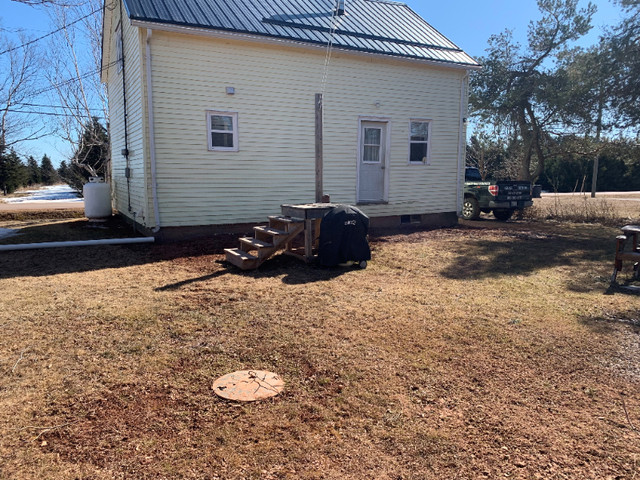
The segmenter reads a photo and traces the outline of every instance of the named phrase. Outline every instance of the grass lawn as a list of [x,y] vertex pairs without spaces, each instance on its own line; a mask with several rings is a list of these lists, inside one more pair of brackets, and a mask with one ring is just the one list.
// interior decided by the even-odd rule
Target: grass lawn
[[[618,229],[594,225],[516,221],[503,224],[486,219],[454,228],[372,238],[373,258],[366,270],[314,268],[280,255],[251,273],[225,267],[219,242],[0,252],[0,478],[5,479],[449,479],[508,478],[535,479],[634,479],[640,471],[640,297],[607,290]],[[240,369],[272,370],[286,381],[284,394],[263,402],[242,405],[217,398],[210,388],[216,377]],[[618,280],[630,278],[628,267]]]

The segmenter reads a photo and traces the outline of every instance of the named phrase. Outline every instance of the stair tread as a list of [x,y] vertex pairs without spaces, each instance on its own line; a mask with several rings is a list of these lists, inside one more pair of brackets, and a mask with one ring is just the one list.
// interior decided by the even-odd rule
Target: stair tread
[[273,235],[286,235],[289,233],[288,232],[271,227],[265,226],[257,226],[252,228],[254,229],[254,230]]
[[242,242],[250,245],[256,247],[257,247],[267,248],[275,246],[273,244],[265,241],[250,237],[243,237],[239,239]]
[[230,249],[225,249],[224,251],[229,254],[243,259],[252,260],[256,260],[259,258],[258,257],[237,248],[234,248]]
[[283,216],[281,215],[276,215],[274,216],[268,216],[268,220],[273,220],[285,223],[299,223],[303,221],[302,219],[295,218]]

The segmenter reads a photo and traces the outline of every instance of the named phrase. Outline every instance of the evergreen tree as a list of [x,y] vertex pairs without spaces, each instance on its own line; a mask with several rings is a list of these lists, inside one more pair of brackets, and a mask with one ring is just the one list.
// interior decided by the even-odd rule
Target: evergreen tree
[[488,55],[480,60],[485,67],[471,77],[472,94],[470,98],[474,115],[480,122],[494,126],[495,130],[504,129],[509,137],[506,142],[511,147],[517,147],[518,177],[524,180],[536,180],[544,171],[546,159],[551,156],[552,147],[556,147],[555,131],[566,131],[568,127],[565,113],[568,102],[567,98],[574,94],[574,88],[566,71],[558,67],[571,42],[588,33],[595,8],[591,3],[584,9],[578,9],[578,0],[537,0],[542,16],[541,20],[529,24],[528,44],[523,48],[514,42],[510,31],[489,38]]
[[18,188],[27,185],[28,173],[26,166],[22,162],[14,150],[13,149],[7,154],[0,154],[0,190],[5,195],[12,193]]
[[45,154],[42,158],[40,168],[41,180],[44,185],[52,185],[59,181],[59,178],[56,170],[55,170],[49,157]]
[[612,101],[616,112],[616,123],[619,128],[630,127],[637,130],[640,119],[640,0],[615,0],[621,6],[626,16],[619,25],[615,27],[606,40],[610,49],[608,53],[612,66],[613,80],[610,84],[610,94],[614,97]]
[[63,181],[67,181],[65,180],[69,174],[69,167],[66,162],[66,161],[63,160],[57,170],[58,175]]
[[31,186],[32,185],[40,184],[42,180],[41,172],[40,167],[37,162],[33,156],[29,156],[27,161],[27,165],[28,175],[27,184]]

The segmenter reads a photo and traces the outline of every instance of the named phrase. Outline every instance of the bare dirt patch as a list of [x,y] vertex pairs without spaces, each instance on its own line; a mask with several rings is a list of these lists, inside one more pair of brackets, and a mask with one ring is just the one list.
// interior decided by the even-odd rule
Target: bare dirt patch
[[[373,258],[366,270],[310,268],[288,257],[276,257],[257,271],[243,273],[222,264],[221,248],[232,239],[224,237],[183,244],[58,250],[55,254],[29,251],[0,256],[0,478],[50,478],[399,479],[483,478],[562,479],[635,478],[640,462],[640,329],[640,297],[607,293],[616,229],[590,225],[506,223],[483,221],[455,228],[378,237],[372,240]],[[226,373],[251,368],[275,371],[286,380],[284,394],[254,405],[221,401],[210,389],[214,379]]]

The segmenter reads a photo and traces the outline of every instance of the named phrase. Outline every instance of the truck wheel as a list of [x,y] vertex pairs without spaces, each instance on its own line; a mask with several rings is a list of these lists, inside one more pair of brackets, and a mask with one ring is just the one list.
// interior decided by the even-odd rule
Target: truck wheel
[[474,220],[479,218],[480,210],[478,203],[476,199],[472,197],[465,197],[463,203],[461,215],[463,219],[468,220]]
[[506,221],[510,219],[513,214],[514,211],[511,209],[494,209],[493,213],[496,219],[500,221]]

